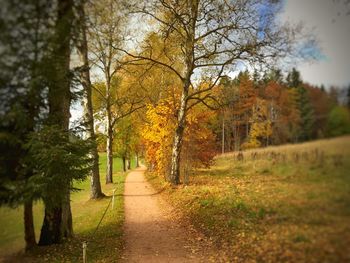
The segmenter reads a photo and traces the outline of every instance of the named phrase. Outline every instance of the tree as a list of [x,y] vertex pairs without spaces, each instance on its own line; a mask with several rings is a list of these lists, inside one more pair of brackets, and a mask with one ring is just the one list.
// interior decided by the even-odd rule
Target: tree
[[168,173],[170,167],[171,139],[172,134],[174,130],[176,119],[175,121],[174,114],[174,101],[170,98],[160,100],[156,106],[151,105],[147,105],[147,109],[146,116],[147,121],[143,130],[142,135],[143,139],[146,149],[146,160],[149,165],[151,170],[155,170],[158,174],[164,176],[165,179],[167,179]]
[[299,133],[296,138],[296,141],[300,140],[303,141],[311,139],[312,134],[312,130],[314,122],[314,111],[310,100],[309,89],[305,88],[303,83],[300,77],[300,73],[294,67],[287,77],[287,86],[291,89],[295,88],[297,96],[295,97],[297,100],[297,105],[300,116],[300,126]]
[[296,88],[292,88],[287,90],[286,96],[283,96],[284,100],[281,100],[282,105],[284,105],[283,110],[286,113],[282,114],[285,116],[284,120],[286,124],[286,126],[285,126],[288,130],[288,137],[290,142],[297,142],[299,133],[300,133],[301,127],[301,113],[298,106],[298,99],[299,97],[298,92]]
[[138,158],[141,152],[142,147],[141,142],[141,137],[140,133],[143,128],[144,122],[140,117],[140,114],[132,114],[119,121],[115,127],[115,131],[114,150],[117,156],[122,158],[123,165],[123,169],[124,173],[127,169],[130,169],[131,159],[134,155],[136,158],[136,167],[139,167],[139,163]]
[[245,72],[241,72],[236,78],[232,80],[226,77],[227,78],[222,79],[220,87],[221,93],[220,98],[220,102],[223,106],[223,111],[224,125],[226,128],[225,136],[228,150],[240,150],[241,143],[248,138],[251,119],[254,107],[256,103],[258,93],[253,81],[247,71]]
[[[95,110],[95,116],[102,121],[108,119],[105,126],[106,130],[106,146],[107,156],[113,157],[113,144],[117,130],[115,129],[119,121],[120,121],[143,107],[144,107],[142,96],[139,96],[139,91],[127,85],[127,81],[123,81],[123,75],[118,75],[111,79],[108,90],[103,82],[93,83],[93,102]],[[107,167],[109,172],[106,176],[106,183],[112,183],[113,179],[112,174],[111,166]],[[105,117],[107,112],[107,118]]]
[[327,127],[328,135],[331,136],[338,136],[350,133],[350,114],[347,108],[346,108],[342,106],[337,106],[333,108],[329,114],[327,122]]
[[0,44],[1,48],[0,67],[0,149],[1,153],[0,162],[0,204],[13,206],[24,205],[24,231],[26,251],[36,245],[33,221],[32,205],[33,201],[41,197],[27,189],[28,182],[33,175],[33,170],[29,168],[27,159],[28,151],[25,146],[28,141],[28,134],[38,129],[45,116],[41,109],[45,107],[43,92],[46,86],[43,76],[43,70],[47,65],[43,59],[49,54],[46,48],[52,35],[52,27],[50,21],[53,17],[52,6],[48,5],[41,1],[11,1],[2,3],[2,9],[7,11],[0,16]]
[[131,151],[131,147],[133,134],[133,126],[131,122],[130,118],[125,118],[119,122],[118,123],[115,128],[115,132],[114,149],[114,153],[115,151],[117,156],[122,158],[123,170],[125,172],[129,169],[127,163],[128,160],[130,163]]
[[91,153],[93,164],[91,174],[91,190],[90,199],[98,199],[105,196],[102,192],[101,187],[100,181],[99,166],[99,155],[98,155],[96,138],[94,128],[94,120],[92,100],[92,88],[90,76],[90,65],[88,57],[88,46],[86,32],[86,21],[87,19],[85,13],[85,1],[83,1],[77,10],[78,14],[79,23],[80,29],[80,33],[79,37],[77,41],[77,47],[80,59],[83,63],[81,73],[81,82],[84,89],[85,94],[84,101],[84,116],[86,127],[86,136],[96,144],[92,149]]
[[293,68],[291,72],[289,72],[286,79],[288,87],[295,88],[299,87],[302,83],[300,75],[300,72],[294,68]]
[[[254,148],[260,147],[264,141],[267,143],[264,145],[268,145],[269,139],[273,133],[272,127],[272,123],[273,119],[269,116],[269,112],[270,108],[267,101],[259,98],[254,106],[251,121],[252,122],[251,127],[249,134],[247,143],[249,146],[254,145]],[[252,147],[245,147],[250,148]]]
[[[173,100],[173,98],[161,99],[156,106],[148,104],[146,113],[147,121],[142,133],[143,140],[146,148],[146,159],[151,169],[156,171],[159,175],[164,176],[168,181],[169,171],[171,167],[171,158],[172,139],[174,132],[174,128],[176,125],[176,116],[175,116],[177,100]],[[186,153],[181,160],[183,167],[183,174],[185,178],[189,172],[191,167],[209,167],[216,152],[215,141],[215,137],[208,125],[211,120],[213,113],[209,111],[202,106],[197,105],[192,108],[188,115],[184,141],[184,150]]]
[[122,5],[120,1],[112,0],[106,0],[104,1],[94,1],[89,7],[89,15],[91,19],[91,23],[88,34],[91,46],[90,50],[95,61],[94,65],[103,73],[104,78],[104,82],[97,82],[93,87],[95,94],[100,102],[99,113],[101,119],[104,114],[107,142],[106,150],[107,152],[107,160],[106,183],[113,183],[113,150],[114,128],[117,122],[121,119],[142,107],[142,100],[132,94],[126,90],[120,91],[121,85],[121,77],[116,75],[122,68],[122,58],[119,51],[113,47],[121,47],[123,43],[122,34],[122,30],[125,23]]
[[297,88],[298,94],[298,106],[300,114],[301,128],[301,130],[299,136],[298,136],[301,141],[310,140],[311,138],[312,133],[312,129],[314,122],[314,112],[310,99],[308,90],[305,87],[301,86]]
[[[49,65],[46,74],[49,88],[48,93],[48,102],[49,106],[48,121],[48,125],[53,125],[64,134],[68,133],[69,125],[71,96],[70,87],[70,57],[71,51],[70,42],[72,38],[71,26],[74,20],[73,7],[73,0],[58,0],[57,5],[57,17],[55,25],[50,57],[48,57]],[[62,237],[69,237],[73,235],[72,216],[70,206],[70,181],[62,185],[63,198],[57,202],[45,202],[45,211],[44,220],[39,241],[39,245],[47,245],[61,242]]]
[[[117,50],[121,50],[137,61],[141,60],[150,65],[156,64],[164,67],[177,76],[181,83],[181,94],[178,105],[177,114],[177,121],[172,145],[171,167],[169,179],[171,183],[178,184],[180,171],[180,157],[188,109],[192,107],[193,104],[213,99],[210,92],[217,84],[229,66],[235,66],[242,62],[265,62],[270,58],[286,54],[290,49],[290,45],[293,36],[287,28],[278,25],[275,19],[278,9],[277,1],[215,1],[211,0],[203,1],[191,1],[187,0],[175,1],[160,0],[145,3],[136,11],[148,17],[157,24],[157,29],[166,45],[177,46],[179,55],[175,57],[168,53],[167,49],[163,50],[164,55],[168,57],[168,61],[161,60],[152,52],[154,48],[148,41],[142,49],[148,51],[141,53],[130,52],[116,47]],[[197,88],[193,81],[199,75],[206,76],[205,81],[210,84],[204,89]]]
[[37,194],[43,199],[45,206],[45,214],[40,236],[39,245],[48,245],[62,242],[63,238],[68,237],[67,228],[63,226],[65,224],[63,215],[67,199],[67,191],[73,191],[72,180],[85,180],[91,169],[91,159],[88,154],[91,146],[89,142],[80,138],[78,133],[72,131],[68,132],[55,125],[49,125],[42,127],[41,131],[30,134],[30,139],[26,145],[28,152],[28,164],[35,172],[26,187],[33,193]]
[[314,113],[314,121],[312,129],[311,137],[314,139],[318,138],[322,138],[326,135],[327,119],[327,118],[332,107],[332,101],[330,97],[326,92],[319,88],[309,85],[306,84],[305,87],[308,91],[309,97]]
[[82,179],[86,173],[87,163],[85,149],[90,146],[69,131],[69,111],[71,100],[76,94],[71,91],[71,80],[74,76],[70,70],[70,47],[74,25],[73,0],[60,0],[49,5],[46,1],[29,1],[13,2],[6,4],[5,9],[10,12],[6,17],[10,17],[9,24],[0,22],[5,29],[2,35],[7,41],[3,58],[9,61],[1,60],[1,93],[2,98],[1,113],[1,148],[6,150],[1,160],[1,167],[10,165],[1,176],[1,190],[5,190],[6,199],[0,201],[9,204],[17,205],[24,202],[25,238],[27,248],[35,244],[32,211],[32,201],[40,198],[44,200],[45,208],[45,215],[39,245],[46,245],[60,242],[63,237],[68,237],[72,235],[72,226],[69,196],[73,179]]

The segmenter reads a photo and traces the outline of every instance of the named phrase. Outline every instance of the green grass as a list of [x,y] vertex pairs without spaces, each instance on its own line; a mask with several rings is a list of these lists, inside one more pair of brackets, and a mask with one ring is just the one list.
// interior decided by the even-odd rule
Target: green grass
[[[214,166],[210,169],[196,170],[189,183],[175,188],[168,187],[164,193],[171,203],[180,210],[202,231],[230,255],[230,259],[237,257],[237,261],[284,262],[349,262],[350,228],[350,137],[342,137],[329,140],[325,140],[295,145],[289,145],[248,151],[244,152],[244,161],[237,161],[236,154],[227,154],[216,158]],[[151,181],[158,188],[166,186],[161,179],[153,176]]]
[[[105,185],[105,181],[106,153],[100,153],[100,169],[101,183],[103,190],[107,197],[97,201],[89,200],[89,194],[90,183],[89,178],[83,182],[73,184],[82,191],[72,193],[71,200],[71,205],[73,217],[73,226],[75,234],[74,238],[62,244],[46,247],[39,247],[32,252],[24,256],[21,254],[17,260],[21,261],[23,256],[27,261],[31,260],[35,262],[77,262],[82,261],[82,251],[81,247],[83,241],[88,241],[88,252],[89,262],[114,262],[118,260],[122,247],[122,226],[124,218],[124,214],[123,195],[125,174],[121,172],[122,162],[119,158],[114,157],[114,172],[113,176],[114,184]],[[23,208],[21,207],[14,209],[3,207],[0,210],[0,256],[7,256],[24,248],[23,227]],[[44,209],[42,202],[37,202],[34,206],[35,233],[38,239],[43,218]],[[95,235],[93,234],[102,215],[111,199],[113,189],[117,189],[116,194],[114,209],[109,208],[100,226]]]
[[[113,173],[120,172],[122,171],[122,159],[117,157],[118,156],[114,156],[113,169]],[[100,168],[100,172],[105,173],[106,171],[106,165],[107,157],[106,153],[100,153],[99,156]],[[135,166],[135,162],[133,158],[131,160],[131,167],[133,167]]]

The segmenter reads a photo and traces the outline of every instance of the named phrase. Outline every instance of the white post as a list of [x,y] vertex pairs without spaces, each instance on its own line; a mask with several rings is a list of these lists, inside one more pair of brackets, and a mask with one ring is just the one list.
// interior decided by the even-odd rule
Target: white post
[[87,243],[85,240],[83,243],[83,263],[87,263],[87,252],[86,254],[87,247]]
[[115,194],[116,189],[113,190],[112,203],[112,210],[114,208],[114,204]]

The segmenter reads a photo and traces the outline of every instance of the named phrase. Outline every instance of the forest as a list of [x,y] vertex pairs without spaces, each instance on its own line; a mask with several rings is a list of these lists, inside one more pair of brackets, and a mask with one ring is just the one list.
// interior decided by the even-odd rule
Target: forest
[[[14,0],[2,3],[0,18],[0,195],[0,214],[21,208],[26,253],[37,260],[43,252],[38,247],[51,247],[55,244],[66,244],[82,237],[74,222],[77,196],[84,196],[91,206],[108,205],[117,190],[118,217],[122,218],[124,181],[134,169],[147,169],[146,176],[160,192],[163,188],[175,207],[186,207],[197,199],[183,200],[188,197],[184,187],[194,188],[205,173],[212,175],[218,165],[224,165],[227,177],[232,175],[231,161],[222,158],[231,158],[235,166],[248,159],[252,166],[240,166],[242,176],[259,166],[259,152],[267,148],[266,159],[274,163],[258,171],[269,174],[275,163],[297,162],[305,157],[318,163],[321,157],[341,160],[328,163],[340,168],[339,176],[346,186],[349,182],[344,176],[347,153],[328,155],[327,146],[308,151],[302,156],[268,152],[271,147],[302,143],[342,136],[347,143],[350,132],[350,86],[318,86],[304,81],[297,65],[298,61],[316,62],[319,43],[316,36],[302,24],[281,23],[279,17],[284,1],[256,0],[163,0],[141,1],[107,0]],[[191,211],[186,212],[196,226],[196,219],[204,217],[203,221],[197,223],[199,231],[210,234],[211,225],[202,230],[208,219],[221,213],[215,210],[212,215]],[[201,199],[197,208],[214,209],[210,200],[211,190],[203,194],[198,185],[196,196]],[[43,207],[39,236],[34,223],[38,205]],[[226,217],[218,219],[216,226],[220,226],[220,220],[235,225],[238,221],[227,216],[233,211],[227,209]],[[251,216],[244,205],[239,205],[237,216]],[[238,261],[227,255],[231,262],[243,262],[249,258],[245,255]],[[260,219],[258,215],[248,222],[265,218],[265,209]],[[281,259],[276,256],[271,261],[276,263]],[[344,194],[343,201],[347,203],[349,198]],[[111,258],[106,261],[95,262],[115,262]],[[94,236],[96,231],[86,231]],[[213,175],[208,182],[217,178]]]

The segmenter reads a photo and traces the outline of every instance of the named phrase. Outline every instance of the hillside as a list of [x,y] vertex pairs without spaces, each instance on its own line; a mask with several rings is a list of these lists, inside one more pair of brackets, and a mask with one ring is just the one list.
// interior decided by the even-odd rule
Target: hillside
[[[196,227],[205,232],[208,239],[213,241],[230,260],[240,262],[258,261],[271,262],[317,262],[321,260],[329,262],[344,262],[350,260],[347,248],[350,246],[350,173],[350,136],[326,140],[322,140],[300,144],[279,146],[243,152],[243,157],[238,157],[238,153],[229,153],[217,157],[211,169],[198,170],[191,176],[189,184],[167,189],[164,193],[165,197],[174,205],[183,217],[192,221]],[[160,179],[150,176],[152,183],[158,187],[164,186]]]

